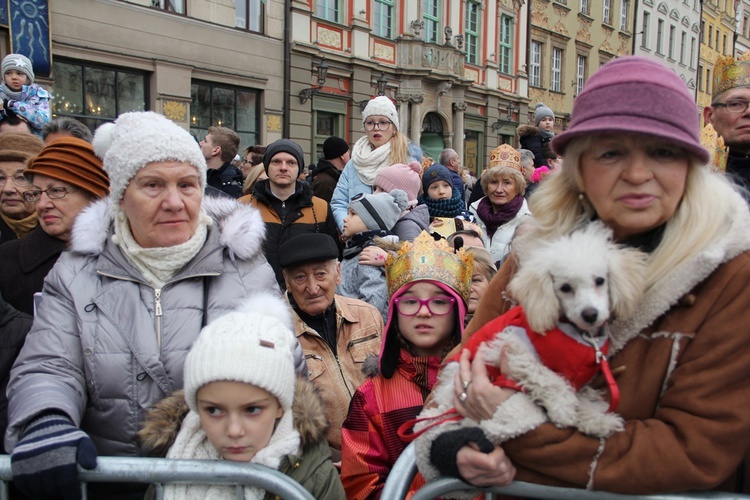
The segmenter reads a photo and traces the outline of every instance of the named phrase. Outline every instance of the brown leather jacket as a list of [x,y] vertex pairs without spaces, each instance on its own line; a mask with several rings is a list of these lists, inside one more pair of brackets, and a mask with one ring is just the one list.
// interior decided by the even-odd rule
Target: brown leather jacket
[[310,379],[321,392],[327,408],[327,416],[330,426],[327,437],[329,445],[336,450],[341,450],[341,427],[347,415],[350,401],[355,391],[366,379],[361,369],[368,355],[379,355],[384,325],[379,311],[374,307],[360,300],[335,295],[334,299],[337,315],[337,357],[332,351],[324,339],[306,324],[292,309],[295,334],[303,349],[309,372]]

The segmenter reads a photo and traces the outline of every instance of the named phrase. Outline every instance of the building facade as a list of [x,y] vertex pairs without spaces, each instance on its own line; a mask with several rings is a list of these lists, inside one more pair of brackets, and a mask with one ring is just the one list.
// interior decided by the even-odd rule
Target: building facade
[[735,53],[738,57],[746,52],[750,51],[750,0],[738,0],[736,4],[736,37],[734,49]]
[[[702,109],[711,103],[712,90],[715,64],[718,58],[725,55],[734,55],[734,39],[736,27],[736,17],[735,0],[704,0],[702,4],[700,58],[698,70],[697,107],[702,117]],[[703,118],[700,119],[703,125]]]
[[640,0],[636,8],[635,34],[632,53],[656,58],[669,67],[684,81],[694,95],[697,90],[698,69],[700,54],[700,39],[701,5],[700,0]]

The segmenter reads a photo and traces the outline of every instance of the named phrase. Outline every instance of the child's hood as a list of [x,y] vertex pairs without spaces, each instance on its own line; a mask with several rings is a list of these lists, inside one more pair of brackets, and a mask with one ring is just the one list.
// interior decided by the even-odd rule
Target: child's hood
[[[165,398],[152,407],[147,414],[141,429],[137,436],[140,443],[142,453],[147,456],[166,457],[168,451],[179,432],[181,423],[189,410],[184,397],[184,391],[180,390]],[[324,403],[317,389],[309,380],[298,377],[295,382],[295,392],[292,408],[295,428],[300,434],[302,448],[306,447],[325,439],[328,429],[328,422],[325,415]]]

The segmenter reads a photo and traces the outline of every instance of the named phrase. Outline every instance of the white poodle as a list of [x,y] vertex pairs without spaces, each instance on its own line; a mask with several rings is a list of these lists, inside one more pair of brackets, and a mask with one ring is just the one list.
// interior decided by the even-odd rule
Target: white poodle
[[[517,389],[544,412],[535,411],[543,417],[532,418],[527,406],[520,405],[515,397],[501,404],[509,406],[496,414],[492,420],[479,423],[467,421],[456,423],[456,417],[448,419],[454,400],[454,381],[458,366],[456,357],[446,366],[434,391],[434,400],[440,410],[424,411],[416,430],[424,429],[429,421],[450,421],[462,427],[479,425],[490,440],[497,444],[528,430],[542,421],[549,421],[561,427],[573,426],[589,435],[603,437],[623,428],[622,418],[612,412],[619,396],[606,359],[608,335],[607,323],[614,317],[624,319],[633,313],[642,296],[645,253],[613,243],[611,230],[597,221],[569,235],[545,241],[533,238],[515,245],[520,268],[509,284],[509,295],[520,304],[475,332],[465,345],[475,357],[477,351],[487,364],[494,384]],[[610,405],[606,403],[599,392],[586,385],[599,372],[606,376],[610,390]],[[465,392],[469,381],[462,381]]]

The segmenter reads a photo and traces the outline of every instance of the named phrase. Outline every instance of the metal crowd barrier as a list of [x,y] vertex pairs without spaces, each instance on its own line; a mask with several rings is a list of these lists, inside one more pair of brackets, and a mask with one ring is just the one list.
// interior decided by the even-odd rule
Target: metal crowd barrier
[[[163,500],[163,484],[174,483],[199,484],[236,484],[237,499],[244,499],[243,486],[253,486],[279,496],[285,500],[314,500],[313,496],[298,483],[281,472],[259,465],[224,461],[202,460],[177,460],[158,458],[115,457],[98,457],[96,469],[88,471],[79,467],[83,499],[87,500],[87,484],[92,482],[151,483],[156,485],[156,499]],[[0,454],[0,500],[8,500],[8,483],[12,478],[10,456]]]
[[[478,488],[455,478],[441,478],[427,484],[414,493],[412,500],[430,500],[451,493],[462,491],[484,492],[487,498],[494,498],[495,494],[538,499],[573,500],[678,500],[701,499],[750,499],[750,495],[713,491],[704,491],[673,494],[647,495],[627,495],[570,488],[546,486],[516,481],[506,487]],[[400,500],[404,499],[417,472],[415,457],[415,444],[411,443],[404,451],[392,469],[382,491],[381,499]]]

